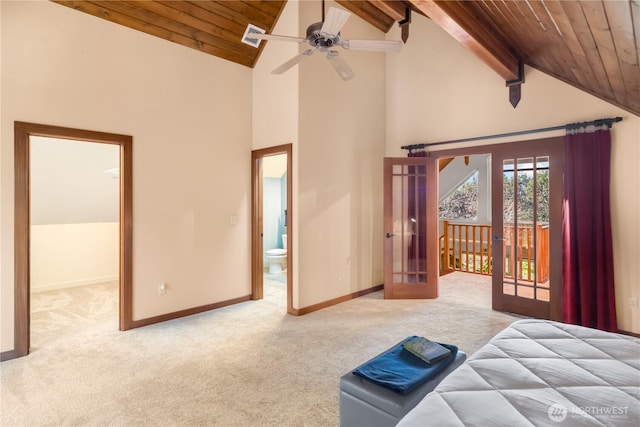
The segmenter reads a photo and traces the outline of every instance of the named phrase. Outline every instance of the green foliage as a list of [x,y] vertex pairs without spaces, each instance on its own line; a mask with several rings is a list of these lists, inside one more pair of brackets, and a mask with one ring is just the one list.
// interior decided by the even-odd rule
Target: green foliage
[[[536,196],[534,200],[534,184],[533,173],[529,171],[519,172],[516,190],[517,195],[519,222],[533,222],[534,208],[534,201],[536,204],[537,222],[549,222],[549,175],[548,170],[541,169],[536,172],[537,181],[535,188]],[[478,219],[478,179],[476,174],[451,193],[440,203],[439,212],[440,218],[449,219]],[[506,172],[503,176],[503,201],[505,222],[512,222],[514,218],[514,175]]]
[[453,219],[477,219],[478,215],[478,179],[476,173],[473,177],[460,186],[440,202],[439,212],[440,218]]
[[[532,173],[528,172],[526,173],[520,173],[518,177],[516,190],[517,196],[518,221],[524,221],[533,222],[534,210],[534,181]],[[549,175],[548,170],[539,170],[536,175],[537,181],[535,188],[537,208],[536,210],[538,222],[549,222]],[[503,199],[504,215],[505,221],[511,222],[514,218],[514,197],[513,199],[514,178],[513,174],[503,174]]]

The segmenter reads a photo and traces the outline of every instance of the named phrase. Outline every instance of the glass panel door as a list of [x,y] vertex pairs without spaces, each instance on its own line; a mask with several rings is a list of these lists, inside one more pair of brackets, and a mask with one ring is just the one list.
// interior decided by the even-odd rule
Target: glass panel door
[[[554,298],[552,288],[561,293],[561,217],[562,171],[561,139],[549,139],[556,142],[533,142],[526,144],[510,144],[512,149],[498,152],[493,154],[493,206],[492,220],[493,230],[492,247],[494,256],[493,269],[493,309],[542,318],[551,318],[550,301]],[[552,257],[552,241],[557,245]]]
[[431,158],[402,158],[398,159],[386,158],[385,163],[385,204],[384,208],[385,240],[385,298],[437,298],[437,211],[432,215],[427,215],[428,206],[436,206],[437,189],[436,160]]

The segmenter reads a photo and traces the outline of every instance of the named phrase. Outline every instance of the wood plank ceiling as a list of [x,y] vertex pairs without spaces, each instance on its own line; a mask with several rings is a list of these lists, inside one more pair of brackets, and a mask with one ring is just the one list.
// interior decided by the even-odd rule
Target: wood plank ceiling
[[112,0],[102,1],[55,1],[54,2],[110,21],[134,29],[249,67],[254,66],[265,43],[261,43],[258,49],[240,42],[246,28],[249,23],[271,32],[286,4],[286,0],[203,1],[143,1],[139,0],[125,1]]
[[[640,116],[640,0],[489,0],[467,1],[439,0],[336,0],[339,4],[385,33],[395,24],[404,21],[408,10],[426,15],[481,59],[506,81],[518,80],[519,64],[528,65],[635,114]],[[257,49],[239,42],[249,22],[271,33],[287,1],[269,0],[220,1],[113,1],[59,1],[55,2],[201,51],[228,60],[251,67],[255,66],[265,42]]]

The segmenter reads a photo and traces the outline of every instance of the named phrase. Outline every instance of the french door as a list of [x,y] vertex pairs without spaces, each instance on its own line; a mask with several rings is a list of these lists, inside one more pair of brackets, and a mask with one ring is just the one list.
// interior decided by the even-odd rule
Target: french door
[[410,158],[384,158],[384,276],[384,297],[388,299],[421,298],[436,298],[438,294],[437,282],[438,274],[437,170],[436,165],[438,159],[427,157],[414,157]]
[[507,144],[503,147],[496,147],[492,152],[492,302],[493,309],[534,317],[562,320],[562,188],[563,138],[557,137],[519,143]]

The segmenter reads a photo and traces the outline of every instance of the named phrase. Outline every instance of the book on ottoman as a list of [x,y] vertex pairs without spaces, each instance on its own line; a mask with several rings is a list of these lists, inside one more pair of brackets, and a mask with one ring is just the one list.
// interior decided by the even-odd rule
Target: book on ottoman
[[403,345],[406,350],[428,363],[432,363],[442,359],[450,355],[451,351],[445,347],[424,337],[417,336],[406,341]]

